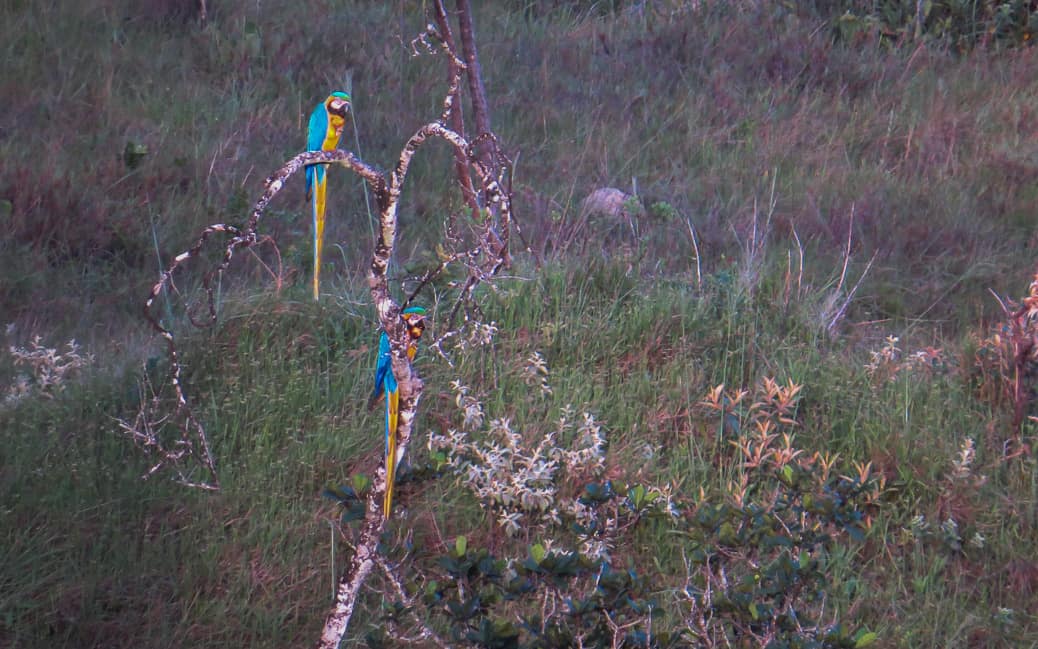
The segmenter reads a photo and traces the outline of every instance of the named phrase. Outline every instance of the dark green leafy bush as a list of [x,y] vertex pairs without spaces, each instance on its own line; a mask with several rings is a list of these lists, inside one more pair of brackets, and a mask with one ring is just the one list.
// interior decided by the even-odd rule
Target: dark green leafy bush
[[882,38],[896,41],[924,38],[964,51],[982,44],[996,43],[1013,46],[1029,45],[1038,29],[1038,4],[1031,0],[1012,0],[1005,2],[993,0],[882,0],[848,2],[845,13],[836,22],[838,37],[852,39],[864,32],[878,33]]

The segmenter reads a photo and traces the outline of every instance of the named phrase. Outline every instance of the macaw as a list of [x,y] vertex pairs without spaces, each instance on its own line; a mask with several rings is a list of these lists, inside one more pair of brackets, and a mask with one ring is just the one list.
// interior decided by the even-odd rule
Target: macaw
[[[307,151],[331,151],[337,148],[351,104],[350,94],[343,92],[333,92],[325,101],[318,105],[310,116],[307,135]],[[314,256],[313,297],[316,302],[319,298],[319,280],[323,242],[326,196],[326,164],[318,164],[306,166],[306,199],[311,204],[314,236]]]
[[[392,370],[390,341],[384,330],[380,337],[374,388],[368,402],[369,410],[373,409],[380,399],[385,397],[386,484],[383,509],[385,518],[389,519],[391,508],[396,466],[398,462],[396,446],[399,408],[399,391],[397,381]],[[419,306],[411,306],[403,310],[401,314],[409,338],[407,352],[408,360],[412,362],[417,352],[418,342],[424,331],[426,310]]]

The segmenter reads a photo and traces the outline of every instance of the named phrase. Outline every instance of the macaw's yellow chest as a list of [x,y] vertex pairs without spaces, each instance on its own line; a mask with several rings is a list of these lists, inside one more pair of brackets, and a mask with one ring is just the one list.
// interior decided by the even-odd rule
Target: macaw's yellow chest
[[344,127],[345,121],[344,117],[330,113],[328,123],[328,128],[326,133],[325,144],[323,148],[327,150],[336,148]]

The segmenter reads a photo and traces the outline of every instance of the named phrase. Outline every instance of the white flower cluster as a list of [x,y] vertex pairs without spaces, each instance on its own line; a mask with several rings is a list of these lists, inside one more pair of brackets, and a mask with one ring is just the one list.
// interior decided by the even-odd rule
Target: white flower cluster
[[929,525],[925,518],[922,514],[918,514],[913,517],[909,523],[907,530],[911,535],[917,538],[921,537],[928,531]]
[[941,523],[940,529],[944,535],[947,542],[957,545],[961,544],[961,537],[959,533],[959,527],[957,522],[950,515],[945,521]]
[[899,338],[892,335],[887,336],[881,349],[870,351],[870,362],[865,365],[866,374],[872,379],[878,381],[895,381],[902,368],[902,351],[898,346]]
[[960,447],[959,453],[952,462],[952,471],[951,475],[954,480],[963,480],[970,477],[971,473],[971,467],[975,459],[975,444],[972,438],[966,437]]
[[[560,524],[560,511],[576,515],[580,503],[559,503],[558,489],[567,476],[589,476],[601,473],[605,467],[605,434],[601,426],[590,413],[583,413],[583,422],[576,428],[572,422],[573,410],[566,406],[555,429],[535,441],[517,430],[509,418],[491,419],[487,425],[484,439],[478,442],[469,437],[468,431],[475,432],[485,420],[483,408],[467,387],[454,380],[455,401],[463,415],[462,430],[451,429],[444,435],[430,433],[428,445],[431,452],[444,452],[447,463],[486,508],[496,513],[498,522],[511,537],[532,525]],[[560,447],[557,441],[573,435],[573,443],[570,449]]]
[[498,331],[497,323],[493,322],[487,323],[477,322],[471,326],[468,337],[468,342],[478,346],[487,346],[493,343],[494,338]]
[[[591,413],[582,413],[583,421],[577,428],[574,446],[571,450],[560,450],[560,455],[565,466],[571,473],[585,472],[598,473],[605,469],[604,463],[606,438],[601,426]],[[557,425],[557,430],[561,432],[571,428],[570,420],[573,416],[573,409],[567,405],[563,410]]]
[[457,380],[451,381],[451,386],[455,393],[455,403],[463,415],[462,430],[473,431],[478,429],[483,425],[484,415],[482,405],[477,398],[469,394],[469,388]]
[[869,377],[875,380],[895,381],[902,372],[912,372],[930,376],[942,370],[946,363],[943,350],[939,348],[927,347],[911,353],[906,356],[898,345],[900,340],[897,336],[888,335],[879,351],[870,351],[870,361],[864,367]]
[[531,385],[539,384],[541,394],[545,396],[552,393],[552,388],[548,382],[549,370],[546,361],[540,352],[533,352],[527,359],[522,371],[522,376],[526,385]]
[[64,389],[66,380],[78,370],[91,364],[94,359],[93,354],[82,354],[80,347],[74,339],[66,343],[67,351],[60,353],[57,349],[45,347],[41,343],[41,337],[37,335],[31,340],[31,347],[27,349],[14,346],[9,346],[9,352],[14,358],[14,364],[28,366],[33,374],[31,378],[23,375],[18,377],[15,384],[9,388],[5,400],[9,402],[15,402],[30,395],[34,389],[45,397],[53,397],[55,393]]

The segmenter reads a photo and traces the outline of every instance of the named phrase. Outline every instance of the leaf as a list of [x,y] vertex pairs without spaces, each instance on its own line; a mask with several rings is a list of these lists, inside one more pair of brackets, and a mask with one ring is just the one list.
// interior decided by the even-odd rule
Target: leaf
[[341,487],[325,487],[322,492],[322,497],[338,502],[341,504],[345,504],[350,498],[349,494]]
[[741,428],[738,417],[730,413],[728,413],[723,416],[722,425],[722,434],[733,436],[739,436]]
[[546,549],[543,545],[538,543],[530,547],[530,555],[531,557],[537,565],[540,565],[546,553]]
[[358,500],[352,500],[349,504],[341,516],[341,522],[344,524],[359,520],[364,520],[366,513],[364,503]]
[[787,484],[792,484],[793,480],[793,468],[788,464],[782,467],[782,474]]
[[484,576],[495,579],[501,576],[502,565],[490,555],[482,557],[478,562],[476,566],[478,571]]
[[759,611],[756,603],[750,602],[748,609],[754,621],[758,621],[760,619],[759,615]]
[[875,632],[866,632],[862,629],[855,637],[855,642],[854,649],[861,649],[874,643],[878,638],[878,634]]
[[149,152],[147,145],[132,141],[128,141],[125,146],[123,154],[123,159],[124,163],[128,169],[135,169]]
[[579,499],[580,503],[586,506],[596,506],[609,500],[615,495],[611,481],[608,480],[603,483],[590,483],[586,485],[583,493]]
[[718,532],[718,540],[725,545],[735,545],[738,543],[738,539],[736,535],[735,529],[730,522],[727,521],[722,524]]
[[371,482],[370,478],[364,474],[355,474],[352,479],[354,491],[357,493],[361,493],[367,489],[370,486]]
[[858,542],[864,542],[865,538],[865,535],[861,528],[856,525],[852,524],[846,526],[845,529],[853,541]]
[[455,541],[455,555],[459,557],[463,557],[466,553],[467,549],[467,539],[464,535],[459,535]]
[[646,490],[643,485],[637,485],[628,491],[628,497],[636,510],[642,508],[645,502]]

